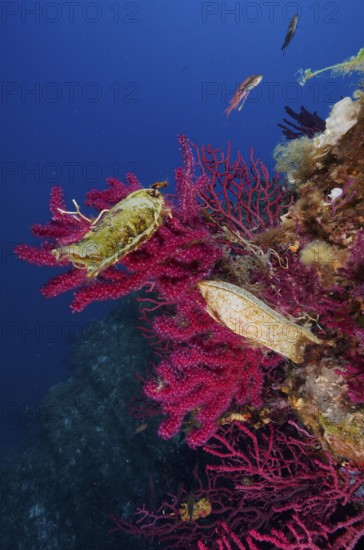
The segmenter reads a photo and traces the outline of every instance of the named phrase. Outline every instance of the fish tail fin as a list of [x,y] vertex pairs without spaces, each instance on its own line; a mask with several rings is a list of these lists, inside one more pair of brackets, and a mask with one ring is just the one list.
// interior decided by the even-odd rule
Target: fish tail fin
[[227,119],[230,115],[233,109],[230,105],[224,110],[224,113],[226,116]]

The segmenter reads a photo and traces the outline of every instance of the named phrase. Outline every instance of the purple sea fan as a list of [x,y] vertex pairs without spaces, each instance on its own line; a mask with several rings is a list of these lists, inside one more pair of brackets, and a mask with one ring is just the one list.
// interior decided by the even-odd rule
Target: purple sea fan
[[290,140],[304,136],[311,138],[317,134],[325,131],[325,120],[320,117],[315,111],[312,113],[307,110],[302,105],[299,113],[296,112],[288,106],[285,106],[285,111],[292,119],[299,124],[296,124],[285,118],[283,120],[286,125],[278,124],[279,127],[282,128],[284,136]]

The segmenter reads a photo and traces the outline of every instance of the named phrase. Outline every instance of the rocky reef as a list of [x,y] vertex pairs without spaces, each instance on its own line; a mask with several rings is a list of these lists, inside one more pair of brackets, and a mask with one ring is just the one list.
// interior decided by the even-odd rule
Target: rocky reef
[[3,458],[0,471],[2,512],[0,522],[2,547],[32,550],[73,548],[106,549],[133,548],[138,549],[155,548],[153,544],[132,540],[125,534],[110,534],[113,523],[109,515],[116,512],[128,517],[132,517],[138,502],[145,502],[152,509],[173,482],[173,467],[181,463],[180,474],[184,471],[183,460],[188,464],[188,454],[182,452],[177,443],[170,445],[157,438],[155,420],[151,419],[143,433],[137,433],[142,421],[130,413],[130,401],[141,399],[135,372],[143,376],[148,369],[151,358],[150,349],[135,326],[139,325],[135,300],[126,299],[102,322],[91,323],[84,338],[75,345],[73,356],[75,373],[66,383],[58,384],[51,389],[45,401],[28,413],[36,430],[26,447]]
[[[279,147],[280,163],[284,157],[287,161],[288,177],[294,187],[297,199],[283,218],[280,228],[274,235],[275,242],[280,247],[288,247],[301,263],[306,266],[322,288],[323,294],[337,311],[335,318],[329,319],[318,301],[315,313],[321,313],[318,323],[326,327],[322,350],[313,350],[306,355],[304,367],[292,369],[286,388],[291,403],[305,424],[312,429],[325,447],[337,455],[360,464],[364,464],[364,410],[362,404],[364,400],[363,340],[364,238],[363,224],[364,218],[364,118],[363,98],[360,91],[355,102],[347,97],[334,105],[326,123],[326,130],[310,140],[300,139]],[[300,162],[295,161],[294,174],[289,168],[291,153],[295,160],[301,147]]]

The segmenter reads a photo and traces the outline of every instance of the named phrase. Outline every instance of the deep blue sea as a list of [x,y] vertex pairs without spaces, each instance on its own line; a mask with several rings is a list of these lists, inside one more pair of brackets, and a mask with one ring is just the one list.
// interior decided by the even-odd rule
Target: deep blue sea
[[[273,173],[272,151],[283,135],[277,125],[283,118],[286,104],[296,111],[303,105],[325,118],[332,104],[353,92],[356,78],[331,78],[328,73],[307,83],[303,89],[298,85],[296,73],[301,68],[318,69],[341,61],[355,54],[363,44],[364,3],[358,0],[314,1],[246,1],[150,0],[121,2],[3,2],[0,9],[2,65],[1,74],[1,336],[0,443],[2,452],[19,443],[26,435],[21,414],[42,400],[51,386],[69,377],[72,372],[70,347],[89,323],[103,318],[115,303],[94,304],[81,314],[71,314],[69,294],[47,301],[38,290],[58,270],[38,268],[19,261],[11,251],[18,242],[36,243],[29,231],[32,222],[45,223],[48,219],[49,192],[53,185],[63,185],[68,205],[74,197],[81,204],[89,188],[103,188],[108,176],[123,177],[126,172],[134,171],[144,186],[168,178],[171,191],[174,184],[174,170],[181,162],[176,136],[184,132],[196,145],[208,144],[225,149],[229,141],[247,157],[251,146]],[[264,79],[250,94],[241,112],[234,111],[227,120],[224,112],[237,85],[248,76],[261,73]],[[284,54],[280,51],[291,16],[299,15],[297,32]]]

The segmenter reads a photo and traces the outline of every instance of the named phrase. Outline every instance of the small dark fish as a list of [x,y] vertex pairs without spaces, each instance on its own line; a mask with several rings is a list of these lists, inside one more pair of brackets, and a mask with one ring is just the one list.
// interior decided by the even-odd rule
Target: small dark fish
[[289,25],[287,33],[283,44],[281,48],[282,49],[284,55],[286,47],[290,44],[290,43],[296,31],[298,20],[298,15],[294,15],[291,19]]
[[142,432],[148,427],[148,423],[143,423],[139,425],[138,425],[135,430],[133,435],[138,434]]
[[190,491],[187,498],[187,510],[189,518],[189,521],[192,522],[193,520],[193,514],[195,502],[194,495],[193,491]]

